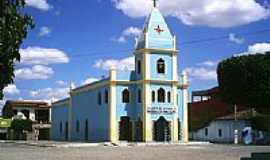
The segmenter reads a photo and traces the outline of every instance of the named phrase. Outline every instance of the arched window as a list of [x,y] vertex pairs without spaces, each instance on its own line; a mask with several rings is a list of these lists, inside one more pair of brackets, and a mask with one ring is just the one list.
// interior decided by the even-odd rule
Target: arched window
[[88,131],[89,133],[88,128],[88,119],[86,119],[85,122],[85,132],[84,130],[85,134],[85,137],[84,137],[87,142],[88,140]]
[[165,102],[165,90],[162,88],[161,87],[158,91],[158,102]]
[[155,102],[155,91],[152,91],[152,102]]
[[205,128],[205,136],[208,136],[208,128]]
[[108,90],[106,88],[105,93],[105,95],[104,100],[105,98],[105,103],[108,104]]
[[171,103],[171,92],[169,92],[171,91],[167,92],[167,102],[170,103]]
[[59,129],[60,135],[62,133],[63,129],[62,120],[60,123]]
[[76,132],[79,132],[80,128],[78,119],[76,122]]
[[137,62],[137,73],[140,74],[141,72],[141,61],[139,59]]
[[164,74],[165,72],[165,63],[163,59],[161,57],[157,62],[157,72],[160,73]]
[[222,137],[222,129],[219,129],[218,132],[219,137]]
[[128,89],[126,89],[122,91],[122,102],[125,103],[129,103],[129,93]]
[[138,89],[138,103],[141,103],[141,91],[142,90]]
[[102,101],[101,97],[101,93],[99,91],[98,96],[98,103],[100,106],[102,102],[100,101]]

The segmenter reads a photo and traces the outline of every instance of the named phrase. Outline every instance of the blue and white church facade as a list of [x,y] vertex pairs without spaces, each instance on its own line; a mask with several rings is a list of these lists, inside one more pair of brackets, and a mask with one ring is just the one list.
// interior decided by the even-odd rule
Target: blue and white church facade
[[69,98],[52,103],[52,116],[51,139],[56,140],[83,141],[94,142],[101,142],[108,141],[113,142],[122,141],[142,141],[146,142],[153,141],[179,141],[188,142],[188,114],[187,108],[188,98],[187,87],[188,89],[187,77],[185,73],[178,75],[177,61],[178,51],[176,47],[176,37],[172,35],[162,15],[155,6],[146,20],[142,33],[136,41],[134,52],[135,60],[135,70],[128,73],[119,72],[113,68],[110,70],[108,78],[70,90],[70,94]]

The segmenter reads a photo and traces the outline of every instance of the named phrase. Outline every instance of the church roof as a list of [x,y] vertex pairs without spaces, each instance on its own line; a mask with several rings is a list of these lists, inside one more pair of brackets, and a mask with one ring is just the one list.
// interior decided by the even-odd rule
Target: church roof
[[[137,44],[136,49],[150,48],[157,49],[174,49],[174,39],[164,18],[161,13],[157,8],[153,8],[153,9],[150,14],[147,18],[144,25],[142,34],[140,36]],[[148,39],[148,44],[147,42]]]

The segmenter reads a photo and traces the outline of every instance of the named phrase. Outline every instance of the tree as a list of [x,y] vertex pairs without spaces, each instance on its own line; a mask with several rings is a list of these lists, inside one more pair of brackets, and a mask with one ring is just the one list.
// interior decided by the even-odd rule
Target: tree
[[8,84],[13,83],[15,62],[20,60],[19,48],[22,43],[23,39],[26,38],[28,29],[35,27],[33,22],[32,17],[22,12],[23,7],[24,8],[25,4],[24,0],[1,0],[0,5],[0,42],[0,99],[4,98],[3,97],[3,90]]
[[251,108],[255,108],[261,110],[261,109],[269,111],[270,105],[270,53],[268,52],[264,54],[246,55],[234,57],[224,60],[218,64],[217,75],[218,73],[218,80],[221,97],[227,102],[234,104],[240,104]]

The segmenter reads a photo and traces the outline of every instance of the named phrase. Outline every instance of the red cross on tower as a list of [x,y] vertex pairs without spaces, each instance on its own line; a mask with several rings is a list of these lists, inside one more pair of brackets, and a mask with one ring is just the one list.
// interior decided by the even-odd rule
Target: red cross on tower
[[162,34],[160,33],[165,31],[164,30],[160,28],[159,24],[157,27],[158,28],[153,29],[157,32],[159,33],[157,34]]

